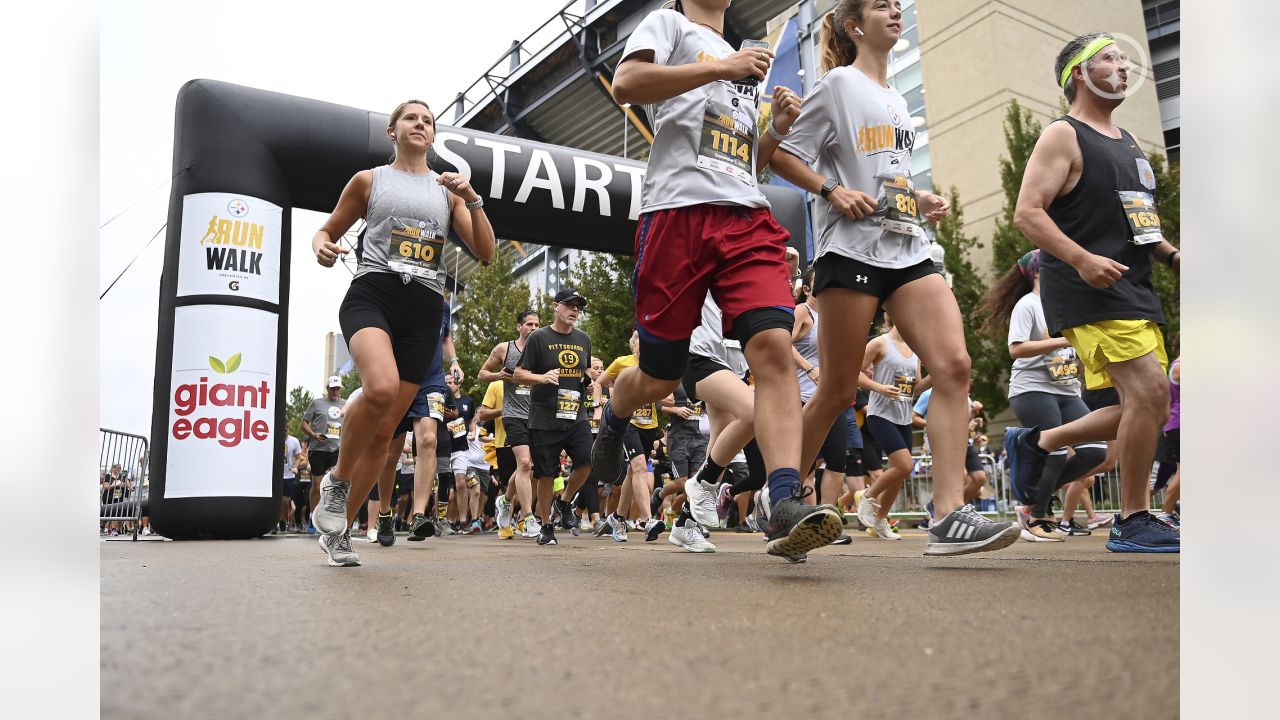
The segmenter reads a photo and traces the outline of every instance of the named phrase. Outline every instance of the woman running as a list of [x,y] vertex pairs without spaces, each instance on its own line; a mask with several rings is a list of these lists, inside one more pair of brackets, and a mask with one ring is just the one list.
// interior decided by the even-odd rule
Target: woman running
[[902,11],[897,0],[840,0],[824,19],[821,35],[823,75],[804,102],[802,112],[772,159],[772,168],[788,181],[822,198],[815,207],[815,225],[819,232],[814,291],[827,319],[818,332],[824,379],[803,411],[802,468],[813,462],[832,422],[851,404],[856,393],[858,371],[863,367],[864,339],[881,304],[895,315],[907,344],[916,349],[935,380],[934,417],[928,431],[934,453],[935,484],[933,497],[940,520],[930,528],[925,555],[955,555],[1004,548],[1018,538],[1013,524],[991,522],[963,503],[964,464],[968,418],[966,391],[971,366],[958,304],[930,256],[930,242],[919,222],[943,219],[951,207],[943,197],[913,189],[910,171],[915,132],[905,99],[887,83],[888,58],[902,30]]
[[[979,306],[979,312],[987,314],[983,329],[990,333],[998,333],[1007,325],[1008,349],[1013,362],[1009,383],[1009,403],[1022,427],[1053,428],[1087,415],[1090,411],[1080,396],[1079,366],[1074,350],[1067,339],[1049,337],[1040,296],[1039,249],[1027,253],[990,288]],[[1066,535],[1052,515],[1050,504],[1058,489],[1068,483],[1080,480],[1106,458],[1106,444],[1100,442],[1077,445],[1070,459],[1065,448],[1049,456],[1039,482],[1033,487],[1024,487],[1015,482],[1012,487],[1023,539],[1031,542],[1062,541]]]
[[[792,354],[800,389],[802,403],[807,404],[816,392],[820,374],[820,367],[818,347],[818,331],[820,316],[816,297],[811,293],[805,293],[804,289],[813,287],[813,270],[812,265],[807,272],[795,310],[795,319],[792,332]],[[848,427],[843,412],[829,428],[821,447],[820,456],[826,463],[821,482],[817,487],[816,501],[836,505],[845,481],[845,464]],[[812,486],[813,469],[808,467],[806,485]]]
[[451,226],[481,262],[495,259],[495,235],[482,207],[484,201],[464,176],[452,172],[437,174],[428,166],[427,157],[435,138],[435,118],[426,103],[414,99],[398,105],[390,116],[386,134],[395,146],[391,164],[358,172],[343,190],[336,207],[311,242],[319,264],[331,268],[346,251],[336,242],[360,217],[368,224],[360,263],[339,311],[340,326],[362,380],[364,400],[345,420],[338,465],[321,479],[321,499],[312,516],[331,566],[359,565],[358,557],[350,548],[348,497],[365,498],[383,465],[392,435],[416,394],[438,345],[443,296],[443,269],[439,260]]

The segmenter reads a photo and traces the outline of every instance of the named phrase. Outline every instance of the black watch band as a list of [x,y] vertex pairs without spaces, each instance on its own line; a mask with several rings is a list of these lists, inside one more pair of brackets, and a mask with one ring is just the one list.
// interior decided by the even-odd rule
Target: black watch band
[[823,199],[827,199],[830,192],[839,186],[839,182],[833,178],[828,178],[821,187],[819,194]]

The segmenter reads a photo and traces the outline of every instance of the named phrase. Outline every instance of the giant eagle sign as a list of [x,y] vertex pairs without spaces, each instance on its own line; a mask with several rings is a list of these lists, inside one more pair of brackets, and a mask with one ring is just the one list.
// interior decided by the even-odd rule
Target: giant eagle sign
[[[356,172],[386,163],[392,149],[385,133],[388,115],[209,80],[193,80],[184,85],[177,98],[173,175],[161,286],[153,407],[150,514],[155,531],[170,538],[249,538],[267,533],[279,515],[285,435],[287,332],[292,208],[331,212],[343,187]],[[486,199],[486,210],[499,238],[612,253],[631,253],[645,167],[636,161],[440,125],[430,161],[435,171],[461,171]],[[802,196],[792,190],[763,186],[778,219],[797,238],[804,238],[805,212]]]

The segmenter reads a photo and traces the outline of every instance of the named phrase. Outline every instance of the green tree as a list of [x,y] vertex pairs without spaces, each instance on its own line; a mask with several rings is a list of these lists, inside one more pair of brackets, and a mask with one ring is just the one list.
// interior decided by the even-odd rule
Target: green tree
[[[1152,155],[1150,160],[1156,180],[1155,198],[1163,237],[1174,246],[1180,246],[1180,166],[1175,163],[1168,163],[1162,155]],[[1167,345],[1180,333],[1180,284],[1170,268],[1160,263],[1156,263],[1151,282],[1162,304],[1166,320],[1165,332]],[[1173,349],[1169,345],[1169,351],[1172,357]]]
[[301,439],[304,435],[301,426],[301,420],[306,410],[315,397],[301,384],[290,389],[286,410],[286,425],[288,434]]
[[936,225],[935,241],[946,250],[944,261],[962,317],[966,342],[972,362],[972,397],[982,402],[987,413],[993,415],[1003,410],[1008,404],[1004,385],[1009,369],[1008,357],[1001,338],[994,338],[980,330],[983,319],[976,311],[987,286],[973,261],[974,250],[982,248],[982,243],[976,238],[965,234],[963,210],[957,190],[953,185],[946,193],[952,207],[951,212]]
[[341,377],[342,382],[341,395],[344,398],[349,398],[354,391],[362,386],[361,378],[357,368],[353,364],[352,369]]
[[517,333],[516,325],[518,313],[530,308],[530,288],[526,281],[513,283],[512,277],[515,261],[510,254],[498,253],[496,259],[486,267],[479,268],[468,280],[463,301],[463,311],[455,316],[457,331],[453,341],[465,376],[463,391],[477,400],[484,395],[485,386],[477,378],[480,369],[492,348],[500,342],[514,338]]
[[593,353],[607,363],[618,356],[631,354],[628,342],[634,326],[634,308],[631,283],[635,265],[634,256],[602,253],[583,253],[568,273],[572,286],[588,300],[587,310],[580,324],[581,329],[591,337]]
[[1027,162],[1042,131],[1042,126],[1029,110],[1022,107],[1016,100],[1011,100],[1004,124],[1004,133],[1008,155],[999,159],[1001,183],[1005,198],[1001,214],[996,219],[992,242],[991,269],[994,276],[1000,275],[1013,265],[1022,255],[1035,247],[1014,224],[1014,213]]

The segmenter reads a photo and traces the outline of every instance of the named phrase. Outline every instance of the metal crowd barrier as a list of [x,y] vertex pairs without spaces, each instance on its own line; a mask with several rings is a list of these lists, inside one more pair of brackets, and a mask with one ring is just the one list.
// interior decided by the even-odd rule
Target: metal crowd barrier
[[132,540],[137,540],[142,517],[145,513],[149,492],[149,444],[147,438],[138,435],[100,428],[99,492],[100,496],[100,533],[109,538],[131,536]]
[[[933,488],[932,459],[930,455],[921,454],[913,456],[914,467],[889,513],[891,517],[923,516]],[[988,452],[979,455],[988,475],[987,481],[988,487],[973,504],[980,513],[1002,519],[1012,516],[1015,505],[1008,479],[1008,468],[1004,461],[999,462]],[[1096,513],[1117,513],[1120,509],[1120,480],[1118,467],[1096,477],[1089,493]],[[1151,505],[1157,508],[1163,503],[1164,491],[1160,490],[1154,494]],[[1065,502],[1065,488],[1058,492],[1059,500]],[[1154,484],[1156,470],[1153,466],[1151,483]],[[1083,512],[1083,504],[1076,512]],[[888,464],[887,457],[884,461],[886,468]]]

